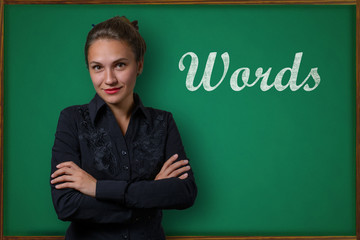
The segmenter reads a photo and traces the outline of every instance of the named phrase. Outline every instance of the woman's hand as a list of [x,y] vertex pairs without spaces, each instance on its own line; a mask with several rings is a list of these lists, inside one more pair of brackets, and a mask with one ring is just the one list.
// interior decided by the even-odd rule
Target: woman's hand
[[77,190],[84,194],[88,195],[95,198],[96,190],[96,184],[97,180],[79,167],[73,162],[69,161],[70,162],[64,162],[57,165],[58,170],[57,170],[50,176],[52,177],[51,184],[58,184],[54,187],[57,189],[72,188]]
[[157,175],[155,179],[156,180],[164,179],[173,177],[177,177],[181,179],[186,179],[188,176],[188,174],[183,172],[190,170],[190,166],[184,166],[188,164],[188,160],[182,160],[175,162],[178,158],[178,154],[174,154],[176,155],[171,156],[164,164],[161,170]]

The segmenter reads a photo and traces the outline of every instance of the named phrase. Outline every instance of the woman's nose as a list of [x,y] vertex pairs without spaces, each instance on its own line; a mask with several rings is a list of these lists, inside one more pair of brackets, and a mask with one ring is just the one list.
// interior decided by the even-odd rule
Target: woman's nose
[[109,69],[106,71],[105,82],[108,85],[113,85],[117,83],[117,80],[115,75],[112,69]]

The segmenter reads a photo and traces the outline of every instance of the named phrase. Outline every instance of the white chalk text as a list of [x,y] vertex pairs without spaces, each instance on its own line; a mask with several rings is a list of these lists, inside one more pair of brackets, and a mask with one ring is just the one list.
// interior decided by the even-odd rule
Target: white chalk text
[[[291,91],[297,91],[300,89],[307,91],[313,91],[320,85],[320,77],[317,67],[311,68],[306,78],[298,84],[297,80],[303,53],[298,51],[295,55],[292,67],[288,67],[284,68],[278,72],[273,81],[269,84],[269,78],[272,68],[268,68],[265,72],[263,68],[259,67],[255,72],[255,81],[249,81],[251,77],[250,70],[248,67],[242,67],[233,72],[230,78],[230,87],[235,91],[240,91],[247,87],[253,87],[260,81],[260,89],[263,91],[267,91],[274,87],[278,91],[282,91],[289,87]],[[185,68],[183,61],[188,56],[192,57],[186,79],[186,88],[190,91],[196,91],[202,86],[207,91],[213,91],[221,84],[227,75],[230,63],[230,57],[227,51],[221,55],[224,68],[223,73],[220,79],[210,84],[212,73],[216,57],[218,52],[211,52],[208,56],[201,82],[194,87],[194,81],[198,68],[199,63],[198,56],[193,52],[186,52],[181,58],[179,62],[179,70],[184,72]],[[290,72],[290,77],[287,82],[283,77],[286,72]]]

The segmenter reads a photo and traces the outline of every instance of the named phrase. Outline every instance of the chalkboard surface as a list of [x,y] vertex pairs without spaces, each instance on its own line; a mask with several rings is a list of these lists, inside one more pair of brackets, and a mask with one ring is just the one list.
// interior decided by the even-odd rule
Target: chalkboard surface
[[88,103],[95,93],[84,63],[83,47],[86,36],[92,25],[116,15],[139,21],[140,31],[147,43],[144,72],[138,79],[136,90],[140,95],[145,105],[170,111],[174,114],[196,177],[199,193],[195,206],[185,211],[165,211],[164,224],[166,235],[355,235],[355,129],[356,125],[355,106],[355,6],[222,6],[216,5],[204,6],[52,5],[5,5],[4,80],[4,235],[63,235],[67,225],[58,220],[52,206],[49,183],[51,149],[59,113],[66,106]]

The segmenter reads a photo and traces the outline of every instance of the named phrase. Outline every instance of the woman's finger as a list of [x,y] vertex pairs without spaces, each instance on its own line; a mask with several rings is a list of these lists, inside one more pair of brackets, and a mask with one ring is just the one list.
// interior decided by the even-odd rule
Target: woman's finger
[[[172,177],[168,175],[172,174],[175,171],[183,166],[188,164],[188,160],[182,160],[175,162],[178,158],[178,154],[175,154],[169,158],[164,164],[160,171],[155,178],[155,180],[166,179],[164,178],[169,178]],[[180,175],[183,171],[180,170],[176,176]]]
[[66,183],[59,184],[54,187],[57,189],[72,188],[74,188],[74,187],[72,182],[64,182]]
[[63,176],[58,177],[52,180],[51,179],[51,184],[54,184],[62,182],[72,182],[74,181],[72,176],[67,175],[63,175]]
[[171,156],[164,164],[160,172],[164,172],[173,162],[177,160],[178,156],[178,154],[175,154]]
[[70,175],[73,173],[73,169],[68,167],[65,167],[61,168],[55,171],[51,176],[52,178],[56,178],[57,177],[65,174]]
[[57,165],[56,167],[59,168],[67,167],[70,168],[76,168],[78,167],[75,163],[71,161],[66,161],[68,162],[63,162]]
[[187,178],[188,177],[188,173],[185,173],[180,176],[178,178],[183,180]]
[[169,174],[169,177],[177,177],[185,172],[190,170],[190,166],[185,166],[181,168],[180,168],[176,170],[175,170]]
[[188,160],[182,160],[178,161],[169,166],[164,172],[166,175],[170,175],[172,172],[181,167],[188,164]]

